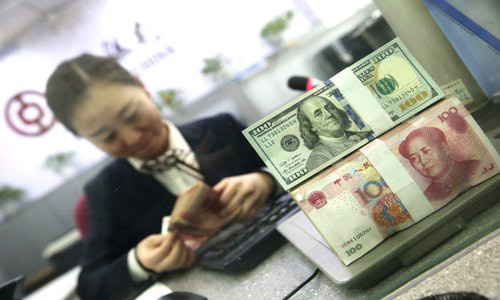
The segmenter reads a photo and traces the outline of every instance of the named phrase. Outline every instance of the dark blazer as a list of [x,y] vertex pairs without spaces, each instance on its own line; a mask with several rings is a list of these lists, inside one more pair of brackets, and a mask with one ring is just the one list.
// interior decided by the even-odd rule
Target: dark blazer
[[[151,176],[137,172],[125,159],[117,159],[106,167],[91,181],[85,186],[90,216],[89,229],[81,262],[82,270],[79,277],[77,291],[82,299],[120,299],[133,292],[136,287],[129,274],[127,263],[127,252],[148,235],[160,233],[162,217],[170,214],[176,199],[164,186]],[[252,172],[257,170],[264,165],[255,152],[244,138],[241,131],[244,127],[231,116],[224,114],[212,118],[204,119],[178,128],[196,155],[206,182],[212,186],[225,177]]]

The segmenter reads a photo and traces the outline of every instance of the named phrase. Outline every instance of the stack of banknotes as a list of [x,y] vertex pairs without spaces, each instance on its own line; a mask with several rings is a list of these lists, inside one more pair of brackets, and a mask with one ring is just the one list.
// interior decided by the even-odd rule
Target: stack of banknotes
[[213,189],[203,182],[198,182],[192,186],[186,191],[179,195],[171,215],[168,231],[177,231],[185,235],[196,236],[209,236],[221,228],[231,216],[221,216],[220,213],[223,207],[219,200],[219,195]]
[[398,38],[396,38],[324,83],[245,129],[243,133],[285,190],[289,192],[339,258],[348,265],[365,254],[389,236],[414,224],[448,203],[465,190],[499,173],[500,159],[497,152],[461,102],[453,96],[435,104],[444,97],[443,93]]
[[314,89],[292,101],[288,104],[258,121],[243,131],[244,135],[285,190],[289,190],[338,160],[419,112],[443,97],[443,93],[439,87],[429,76],[398,38],[396,38]]
[[450,202],[461,192],[499,173],[500,159],[499,155],[475,121],[458,99],[451,98],[443,101],[363,147],[291,192],[293,197],[330,246],[345,264],[349,264],[362,256],[391,235],[414,224]]
[[220,195],[204,182],[198,182],[192,186],[186,191],[181,193],[178,197],[171,215],[164,218],[162,224],[162,233],[165,234],[169,231],[178,234],[183,241],[185,245],[193,251],[199,249],[204,243],[208,239],[232,219],[237,212],[230,214],[220,214],[224,206],[220,201]]

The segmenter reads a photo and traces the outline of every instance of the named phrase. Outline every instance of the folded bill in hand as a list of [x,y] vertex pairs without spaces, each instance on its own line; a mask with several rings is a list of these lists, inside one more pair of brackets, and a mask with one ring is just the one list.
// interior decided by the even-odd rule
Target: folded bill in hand
[[196,236],[208,236],[212,234],[222,227],[228,220],[228,216],[219,215],[224,205],[219,200],[219,194],[203,182],[198,182],[186,191],[180,194],[177,199],[172,214],[168,231],[176,231],[182,234]]

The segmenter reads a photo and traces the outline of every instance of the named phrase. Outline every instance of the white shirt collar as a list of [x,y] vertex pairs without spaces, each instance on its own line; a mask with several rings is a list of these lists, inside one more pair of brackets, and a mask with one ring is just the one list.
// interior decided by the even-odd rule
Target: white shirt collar
[[[168,127],[169,139],[169,143],[168,147],[165,152],[166,152],[172,149],[181,149],[186,151],[191,152],[191,149],[189,145],[182,135],[178,128],[174,124],[167,120],[163,120],[164,124]],[[139,158],[131,157],[127,159],[136,170],[140,170],[141,167],[146,160]]]
[[[176,195],[186,190],[191,186],[201,180],[203,180],[203,175],[198,174],[201,178],[189,174],[177,168],[172,168],[152,175],[156,179],[172,193]],[[189,154],[183,158],[185,162],[190,164],[192,166],[199,169],[199,163],[196,158],[189,145],[182,135],[178,128],[172,123],[166,120],[163,122],[168,126],[169,132],[169,145],[164,154],[174,149],[181,149]],[[135,158],[129,158],[128,160],[137,171],[141,172],[141,167],[146,160]]]

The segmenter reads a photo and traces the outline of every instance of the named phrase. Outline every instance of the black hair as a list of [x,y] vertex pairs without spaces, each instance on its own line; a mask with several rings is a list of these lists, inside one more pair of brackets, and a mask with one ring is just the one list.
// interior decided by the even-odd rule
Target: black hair
[[134,76],[124,68],[112,57],[102,57],[89,54],[83,54],[61,63],[50,76],[47,82],[45,95],[48,105],[58,120],[69,130],[78,136],[78,134],[72,124],[72,120],[77,106],[83,99],[88,88],[92,83],[101,81],[142,87],[142,83]]

